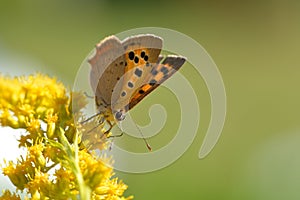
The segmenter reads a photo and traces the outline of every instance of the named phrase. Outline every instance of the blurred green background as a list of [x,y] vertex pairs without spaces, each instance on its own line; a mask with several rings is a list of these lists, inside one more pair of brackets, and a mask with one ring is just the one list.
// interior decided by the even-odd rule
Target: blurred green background
[[[71,87],[78,68],[85,57],[93,48],[95,44],[108,35],[115,34],[129,29],[147,26],[163,27],[173,29],[192,37],[204,47],[214,60],[222,74],[227,94],[227,116],[224,130],[218,143],[208,157],[202,160],[198,160],[198,152],[208,125],[210,114],[209,96],[201,77],[189,77],[200,100],[201,118],[200,127],[196,138],[186,153],[173,164],[161,170],[145,174],[130,174],[117,172],[117,176],[130,186],[125,195],[133,194],[136,199],[204,199],[211,200],[232,199],[262,199],[287,199],[292,200],[300,199],[300,78],[300,1],[288,1],[204,1],[123,1],[119,0],[69,1],[59,0],[45,1],[31,0],[27,1],[3,0],[0,4],[0,68],[2,73],[15,75],[32,73],[37,70],[57,77]],[[147,124],[147,113],[143,112],[154,102],[164,101],[168,104],[167,92],[162,88],[146,99],[133,112],[139,124]],[[162,134],[167,135],[160,140],[158,136],[148,141],[155,147],[159,147],[172,138],[173,128],[169,125]],[[185,75],[192,74],[192,67],[187,67],[181,71]],[[144,145],[139,139],[130,144]],[[178,106],[175,100],[174,105]]]

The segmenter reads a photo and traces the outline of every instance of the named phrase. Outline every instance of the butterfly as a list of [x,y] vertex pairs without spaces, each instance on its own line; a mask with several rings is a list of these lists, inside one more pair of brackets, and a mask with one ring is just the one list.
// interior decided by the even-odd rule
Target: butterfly
[[125,119],[126,113],[136,105],[144,98],[175,73],[186,61],[185,57],[172,55],[164,56],[160,55],[163,43],[162,38],[152,34],[141,34],[126,38],[122,41],[115,36],[109,36],[96,45],[96,52],[88,61],[91,66],[90,77],[90,84],[95,96],[95,103],[99,112],[110,126],[109,132],[115,123]]

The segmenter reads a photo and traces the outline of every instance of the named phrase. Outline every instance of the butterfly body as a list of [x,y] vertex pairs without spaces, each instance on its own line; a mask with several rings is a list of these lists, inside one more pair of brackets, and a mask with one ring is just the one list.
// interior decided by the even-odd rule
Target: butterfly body
[[171,55],[164,57],[160,55],[163,41],[160,37],[149,34],[143,34],[126,38],[125,40],[121,41],[115,36],[108,37],[96,45],[96,53],[89,61],[91,66],[90,81],[91,86],[95,94],[95,102],[98,110],[105,118],[109,123],[123,120],[125,118],[125,114],[156,88],[175,73],[185,62],[185,57]]

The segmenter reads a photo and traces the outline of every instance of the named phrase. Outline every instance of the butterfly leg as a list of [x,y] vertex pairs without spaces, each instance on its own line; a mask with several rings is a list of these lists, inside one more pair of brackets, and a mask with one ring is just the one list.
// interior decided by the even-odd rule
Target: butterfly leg
[[113,137],[111,138],[119,137],[123,136],[124,132],[122,132],[122,133],[118,135],[111,136],[107,137],[110,138]]
[[[110,127],[107,131],[106,130],[104,134],[108,134],[115,125],[115,123],[113,124],[109,121],[106,122],[110,125]],[[123,136],[124,132],[120,133],[119,135],[109,136],[107,137],[110,138],[119,137]]]
[[90,95],[86,92],[84,92],[84,94],[87,98],[94,99],[95,97],[96,96],[92,96]]
[[100,123],[98,124],[94,127],[91,129],[86,132],[89,133],[90,133],[96,129],[102,124]]
[[109,125],[110,126],[108,130],[107,131],[106,130],[104,134],[106,135],[110,132],[113,127],[114,127],[115,123],[113,124],[110,122],[112,121],[106,120]]

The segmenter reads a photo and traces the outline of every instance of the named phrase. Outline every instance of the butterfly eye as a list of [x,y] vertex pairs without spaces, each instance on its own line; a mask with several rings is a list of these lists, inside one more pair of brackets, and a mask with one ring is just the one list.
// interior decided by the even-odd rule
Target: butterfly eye
[[125,119],[125,116],[121,110],[119,112],[118,110],[115,114],[115,118],[119,121],[121,121]]

